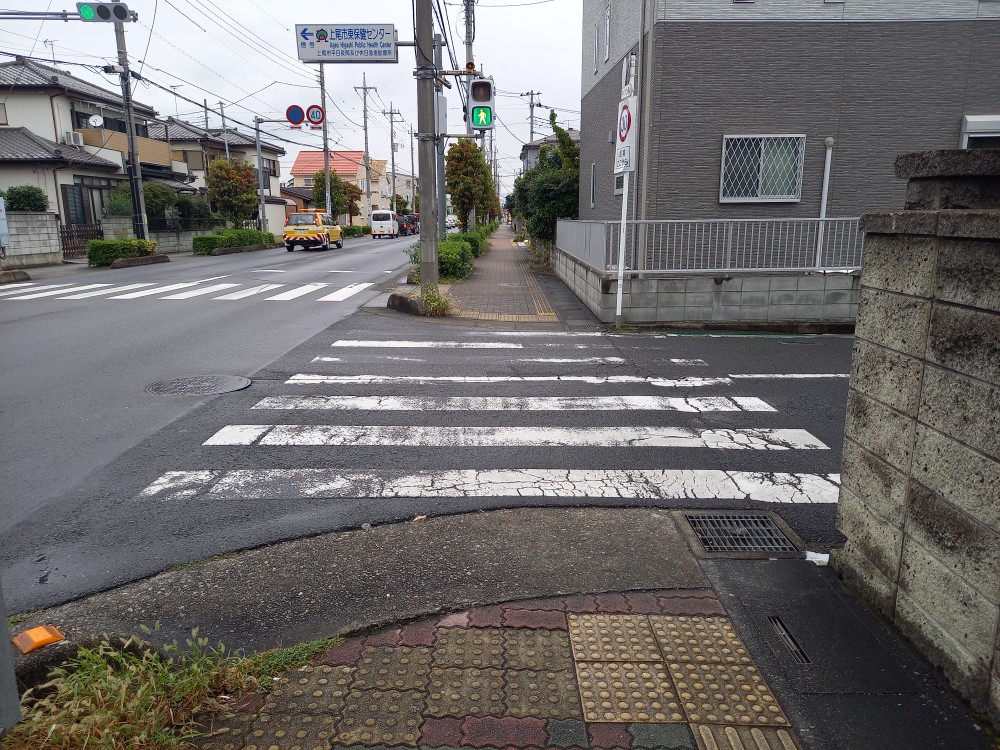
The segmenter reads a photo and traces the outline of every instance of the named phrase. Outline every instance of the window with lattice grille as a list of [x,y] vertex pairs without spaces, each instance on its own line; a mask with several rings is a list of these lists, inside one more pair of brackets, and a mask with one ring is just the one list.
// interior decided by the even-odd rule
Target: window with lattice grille
[[800,201],[805,143],[805,135],[741,135],[737,136],[724,136],[720,196],[720,202]]

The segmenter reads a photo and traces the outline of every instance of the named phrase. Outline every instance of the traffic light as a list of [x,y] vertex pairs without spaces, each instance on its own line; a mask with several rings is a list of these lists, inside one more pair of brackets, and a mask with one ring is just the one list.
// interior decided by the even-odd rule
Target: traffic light
[[479,130],[493,129],[495,116],[495,96],[494,83],[492,78],[472,80],[470,90],[470,100],[472,123],[472,128]]
[[123,3],[106,3],[78,2],[76,5],[80,20],[88,22],[129,22],[134,20],[128,6]]

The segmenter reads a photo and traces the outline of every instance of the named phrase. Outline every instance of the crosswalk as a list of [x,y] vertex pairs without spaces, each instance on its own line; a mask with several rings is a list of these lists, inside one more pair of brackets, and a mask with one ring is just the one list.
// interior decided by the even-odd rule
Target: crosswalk
[[370,281],[342,285],[320,282],[296,284],[268,283],[262,284],[227,281],[212,284],[225,276],[192,281],[171,283],[148,282],[124,284],[102,283],[73,284],[67,283],[43,284],[32,282],[20,283],[11,288],[0,290],[0,304],[36,300],[133,300],[145,298],[163,300],[189,300],[197,298],[218,301],[237,301],[255,299],[272,302],[302,301],[313,302],[342,302],[374,286]]
[[[342,338],[323,346],[338,357],[316,351],[308,372],[290,372],[282,381],[250,396],[243,409],[226,409],[244,418],[206,430],[197,440],[203,466],[163,472],[139,494],[137,501],[163,503],[255,501],[322,501],[333,505],[385,501],[409,502],[422,514],[434,500],[463,498],[472,503],[484,498],[535,498],[538,502],[651,501],[680,507],[689,502],[836,504],[839,474],[788,470],[828,454],[831,448],[802,425],[790,425],[779,408],[751,390],[768,379],[829,380],[847,378],[847,373],[748,373],[692,374],[722,367],[708,359],[654,355],[643,360],[656,365],[657,373],[614,374],[613,370],[630,365],[624,356],[603,356],[608,345],[624,354],[632,347],[649,346],[650,336],[469,331],[452,339]],[[493,375],[497,367],[540,370],[539,374]],[[737,468],[723,470],[719,456],[743,456]],[[364,466],[352,458],[352,451],[364,451]],[[385,460],[371,460],[372,451],[384,451]],[[788,456],[780,471],[772,461]],[[398,374],[400,361],[406,362],[407,374]]]

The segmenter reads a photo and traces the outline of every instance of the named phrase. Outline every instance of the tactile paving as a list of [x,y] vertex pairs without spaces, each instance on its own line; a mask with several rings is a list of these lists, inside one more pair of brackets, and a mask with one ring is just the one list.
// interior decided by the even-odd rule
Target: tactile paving
[[662,659],[657,643],[647,617],[643,615],[609,614],[569,614],[568,618],[569,632],[574,658],[579,661],[657,661]]
[[433,666],[441,668],[449,667],[464,668],[499,668],[503,666],[504,641],[503,631],[498,628],[438,628],[436,646],[433,652]]
[[338,732],[334,742],[341,745],[384,745],[417,747],[419,739],[419,729],[423,707],[423,693],[419,691],[353,691],[348,695],[343,712],[337,721]]
[[764,727],[744,727],[701,725],[690,725],[699,750],[802,750],[793,733],[789,730]]
[[679,696],[690,721],[694,723],[743,725],[788,726],[789,722],[756,667],[752,665],[721,665],[684,662],[670,662],[668,666]]
[[353,684],[354,689],[361,690],[375,689],[384,690],[406,690],[423,689],[429,680],[431,656],[431,649],[404,647],[367,647],[362,650]]
[[505,703],[508,714],[521,717],[527,716],[550,719],[578,719],[582,718],[580,697],[576,686],[575,673],[571,670],[551,671],[519,670],[506,672]]
[[659,663],[599,662],[578,662],[576,668],[585,720],[589,722],[660,722],[665,723],[682,722],[686,720],[680,701],[665,666]]
[[432,668],[427,690],[427,715],[434,717],[479,715],[503,716],[504,712],[504,692],[503,671],[496,669],[484,669]]
[[504,651],[507,669],[546,670],[561,670],[572,669],[572,652],[568,634],[561,631],[519,629],[505,634]]
[[745,646],[736,633],[729,619],[724,617],[684,616],[650,616],[649,620],[665,660],[670,661],[722,664],[754,664]]
[[334,731],[334,722],[332,716],[295,715],[285,714],[260,714],[246,740],[245,750],[270,750],[275,747],[279,747],[283,750],[327,750]]
[[308,666],[298,671],[282,675],[272,691],[267,695],[263,709],[264,713],[299,714],[310,714],[336,712],[341,708],[350,688],[354,668],[344,666],[336,667],[319,664],[315,667]]

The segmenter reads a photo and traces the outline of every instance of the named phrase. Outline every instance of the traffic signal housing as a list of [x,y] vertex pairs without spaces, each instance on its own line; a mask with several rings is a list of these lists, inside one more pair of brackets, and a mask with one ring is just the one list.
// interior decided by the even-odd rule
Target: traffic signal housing
[[130,22],[134,20],[128,6],[123,3],[79,2],[75,4],[81,20],[87,22]]
[[470,87],[470,103],[472,123],[472,128],[478,130],[487,130],[495,128],[495,89],[492,77],[473,80]]

